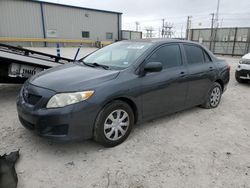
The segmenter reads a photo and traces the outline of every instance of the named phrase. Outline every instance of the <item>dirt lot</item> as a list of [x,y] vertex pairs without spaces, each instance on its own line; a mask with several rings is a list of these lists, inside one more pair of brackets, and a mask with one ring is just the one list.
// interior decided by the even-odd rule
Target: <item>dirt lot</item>
[[19,180],[19,188],[43,188],[58,187],[62,188],[73,187],[85,188],[92,187],[125,187],[140,188],[171,187],[182,188],[223,187],[242,188],[250,187],[250,85],[237,84],[233,76],[238,58],[226,58],[232,66],[232,74],[230,83],[226,92],[223,96],[220,106],[212,110],[207,110],[197,107],[150,122],[135,127],[127,141],[116,147],[107,149],[91,141],[64,143],[54,143],[34,135],[22,127],[18,120],[15,105],[16,96],[21,86],[17,85],[0,85],[0,154],[19,148],[21,156],[16,166]]

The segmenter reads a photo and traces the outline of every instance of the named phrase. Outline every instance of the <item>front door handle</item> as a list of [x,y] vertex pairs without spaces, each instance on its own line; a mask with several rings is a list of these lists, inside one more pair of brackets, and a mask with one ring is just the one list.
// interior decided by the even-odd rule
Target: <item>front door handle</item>
[[209,71],[213,71],[214,69],[215,68],[211,66],[210,68],[209,66]]

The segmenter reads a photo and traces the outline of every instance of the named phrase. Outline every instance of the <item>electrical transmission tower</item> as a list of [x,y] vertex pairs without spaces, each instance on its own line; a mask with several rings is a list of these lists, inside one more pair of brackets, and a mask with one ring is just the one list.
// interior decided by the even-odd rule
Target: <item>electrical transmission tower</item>
[[154,30],[152,26],[147,27],[145,28],[146,32],[146,38],[152,38],[153,36],[153,32]]
[[173,23],[171,23],[165,22],[165,19],[161,20],[163,21],[162,26],[162,30],[161,34],[162,38],[171,38],[173,35],[174,34],[173,29]]
[[172,29],[173,29],[173,23],[166,23],[165,26],[165,34],[166,38],[172,38],[172,37],[174,33]]

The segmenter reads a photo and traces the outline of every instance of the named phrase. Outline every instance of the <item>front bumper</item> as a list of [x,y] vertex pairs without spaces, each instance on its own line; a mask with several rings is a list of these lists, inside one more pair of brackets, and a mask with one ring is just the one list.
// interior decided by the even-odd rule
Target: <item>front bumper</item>
[[26,128],[44,137],[59,140],[69,140],[84,139],[88,139],[92,137],[94,122],[95,124],[95,119],[99,110],[98,106],[94,104],[91,104],[85,101],[83,102],[67,106],[62,108],[48,109],[46,107],[47,102],[52,95],[56,94],[52,91],[48,90],[31,85],[29,85],[29,91],[38,94],[42,96],[42,97],[37,103],[32,105],[28,103],[23,94],[23,87],[21,90],[17,100],[17,110],[20,122]]
[[250,80],[250,64],[238,64],[235,74],[235,76],[239,78],[244,79]]

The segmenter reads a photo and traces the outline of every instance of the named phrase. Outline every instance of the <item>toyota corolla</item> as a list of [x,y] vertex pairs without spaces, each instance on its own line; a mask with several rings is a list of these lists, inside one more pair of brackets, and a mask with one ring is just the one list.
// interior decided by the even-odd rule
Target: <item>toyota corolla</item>
[[17,107],[19,119],[23,126],[45,137],[61,140],[84,139],[93,139],[106,146],[114,146],[123,142],[129,135],[134,124],[196,106],[201,106],[205,108],[216,108],[219,104],[223,93],[226,89],[229,79],[230,66],[222,60],[217,59],[211,52],[199,44],[186,41],[159,39],[145,39],[133,41],[121,41],[103,48],[77,61],[46,70],[30,78],[23,86],[17,100]]

